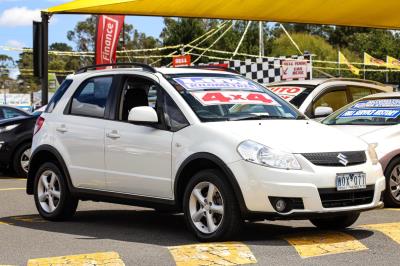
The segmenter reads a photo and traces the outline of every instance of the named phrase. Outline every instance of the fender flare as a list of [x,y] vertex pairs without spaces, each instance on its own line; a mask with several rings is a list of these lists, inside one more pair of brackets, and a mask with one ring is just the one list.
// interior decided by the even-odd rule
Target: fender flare
[[[52,146],[45,144],[36,148],[34,152],[32,153],[30,161],[30,164],[34,163],[36,158],[39,153],[46,152],[50,153],[56,158],[58,165],[62,168],[60,169],[66,177],[68,188],[71,190],[73,187],[67,166],[60,153]],[[27,186],[26,190],[27,194],[32,195],[33,193],[34,181],[36,174],[37,173],[33,171],[31,165],[29,168],[27,182]]]
[[238,201],[239,206],[242,214],[245,214],[249,212],[245,203],[242,192],[236,178],[230,169],[225,163],[222,159],[213,154],[205,152],[199,152],[192,155],[185,159],[178,169],[178,170],[175,176],[174,185],[174,194],[176,203],[179,204],[178,199],[179,201],[179,195],[178,186],[180,182],[182,172],[188,164],[195,160],[200,159],[205,159],[210,161],[217,165],[222,172],[224,173],[234,192]]

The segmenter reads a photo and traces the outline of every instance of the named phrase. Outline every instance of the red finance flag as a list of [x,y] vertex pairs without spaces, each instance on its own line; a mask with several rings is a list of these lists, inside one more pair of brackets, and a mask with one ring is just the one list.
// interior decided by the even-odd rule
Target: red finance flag
[[97,34],[96,39],[96,64],[109,64],[116,63],[116,51],[117,49],[119,36],[123,27],[124,19],[125,16],[118,16],[110,15],[112,16],[104,15],[100,15],[98,18]]

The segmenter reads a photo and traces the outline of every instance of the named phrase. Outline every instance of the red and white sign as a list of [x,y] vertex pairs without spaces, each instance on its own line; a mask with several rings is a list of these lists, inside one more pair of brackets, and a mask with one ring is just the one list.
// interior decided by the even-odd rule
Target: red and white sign
[[271,105],[280,106],[280,104],[273,99],[266,93],[253,92],[241,91],[199,91],[190,93],[203,105],[210,105],[233,104],[254,104]]
[[98,17],[98,22],[96,42],[96,64],[111,64],[116,62],[116,52],[118,44],[119,36],[123,27],[124,19],[125,16],[114,16],[102,15]]
[[191,64],[191,56],[189,55],[183,55],[179,56],[174,56],[173,59],[173,67],[190,66]]
[[284,60],[286,61],[282,61],[282,79],[285,80],[299,79],[303,78],[307,78],[307,73],[308,61],[306,60]]
[[287,101],[289,101],[301,93],[306,89],[302,87],[267,87],[267,88]]

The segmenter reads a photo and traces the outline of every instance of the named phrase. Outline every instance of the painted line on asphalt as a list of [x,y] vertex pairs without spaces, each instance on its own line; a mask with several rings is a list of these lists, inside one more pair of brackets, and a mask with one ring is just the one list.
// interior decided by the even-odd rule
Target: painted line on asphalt
[[381,232],[399,244],[400,244],[400,223],[385,223],[381,224],[376,224],[364,225],[360,226],[361,228],[368,229]]
[[361,251],[369,249],[359,241],[352,236],[348,234],[341,232],[334,232],[328,231],[326,232],[310,232],[298,234],[290,235],[286,235],[282,237],[284,239],[295,248],[299,255],[303,258],[307,258],[326,255],[337,254],[349,252],[354,252]]
[[385,208],[382,210],[396,211],[400,211],[400,208]]
[[10,219],[21,222],[36,223],[40,223],[45,222],[47,221],[43,219],[39,216],[12,216],[14,217],[10,217]]
[[105,252],[101,253],[83,254],[65,256],[44,258],[32,259],[28,260],[27,266],[40,266],[61,265],[59,266],[66,265],[91,265],[89,266],[98,265],[104,265],[123,266],[125,265],[117,252]]
[[[12,224],[7,222],[1,221],[0,220],[0,225],[12,225]],[[0,264],[0,266],[1,266],[1,265]]]
[[188,245],[168,247],[169,250],[177,266],[184,266],[188,265],[192,266],[209,265],[231,265],[252,264],[257,263],[257,261],[250,249],[245,244],[238,242],[226,242],[224,243],[212,243]]
[[9,191],[20,190],[24,190],[27,188],[3,188],[1,189],[0,190],[1,191]]

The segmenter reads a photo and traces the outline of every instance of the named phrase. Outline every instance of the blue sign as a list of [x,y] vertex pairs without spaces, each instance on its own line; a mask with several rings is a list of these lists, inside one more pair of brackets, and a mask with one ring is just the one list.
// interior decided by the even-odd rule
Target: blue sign
[[392,118],[397,118],[400,114],[400,99],[380,99],[378,100],[372,100],[362,101],[358,102],[338,116],[340,118],[369,117]]

